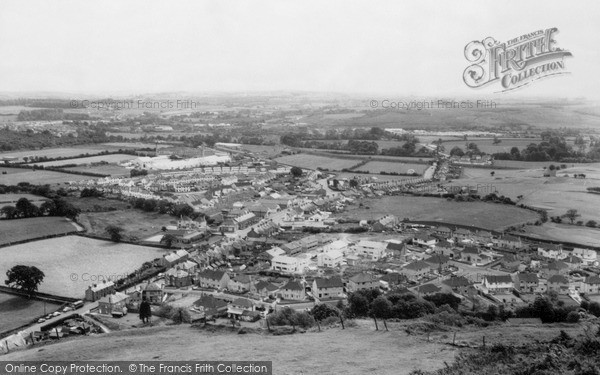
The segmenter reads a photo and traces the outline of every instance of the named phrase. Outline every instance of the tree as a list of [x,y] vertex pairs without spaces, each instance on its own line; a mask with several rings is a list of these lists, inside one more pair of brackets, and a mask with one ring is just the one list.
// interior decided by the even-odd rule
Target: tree
[[369,302],[367,298],[361,294],[357,293],[352,293],[348,299],[349,306],[349,310],[353,315],[358,316],[364,316],[368,315],[369,309]]
[[590,220],[588,221],[587,221],[585,225],[588,227],[592,227],[593,228],[597,226],[597,222],[594,220]]
[[497,144],[501,143],[501,140],[496,136],[494,136],[493,139],[493,144]]
[[330,306],[326,304],[317,304],[312,308],[311,313],[315,319],[315,320],[320,321],[321,321],[329,317],[333,316],[337,317],[339,315],[339,311],[337,308]]
[[573,224],[576,218],[580,216],[581,216],[576,209],[569,209],[563,216],[569,219],[571,223],[572,224]]
[[492,177],[495,175],[495,171],[491,171],[490,174]]
[[4,283],[10,287],[20,289],[28,293],[30,297],[38,288],[38,287],[42,282],[45,276],[45,274],[35,266],[17,265],[6,272],[8,278]]
[[0,211],[5,218],[9,219],[13,219],[17,217],[18,215],[18,210],[13,206],[4,206]]
[[450,151],[450,155],[452,156],[456,156],[460,157],[464,156],[464,151],[458,146],[454,146]]
[[370,313],[374,319],[378,318],[383,320],[386,331],[388,330],[386,320],[391,317],[392,309],[393,305],[386,297],[381,295],[372,301]]
[[303,172],[302,173],[302,169],[296,166],[295,166],[291,168],[290,172],[292,175],[293,176],[297,178],[301,176]]
[[170,233],[164,235],[163,236],[160,241],[160,242],[165,244],[168,248],[172,247],[173,242],[175,242],[177,238],[174,235]]
[[20,216],[24,217],[28,217],[37,216],[38,210],[36,206],[27,199],[28,198],[23,197],[18,200],[15,206],[19,215]]
[[120,242],[122,239],[122,233],[123,229],[114,225],[108,225],[105,230],[107,234],[109,234],[110,237],[112,241],[116,242]]

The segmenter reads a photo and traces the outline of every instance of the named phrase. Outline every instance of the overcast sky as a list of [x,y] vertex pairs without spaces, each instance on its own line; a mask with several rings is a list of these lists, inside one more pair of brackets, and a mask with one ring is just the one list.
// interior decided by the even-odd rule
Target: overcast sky
[[463,71],[469,65],[464,56],[465,44],[491,36],[502,42],[539,29],[557,27],[560,31],[556,36],[557,46],[571,51],[574,55],[565,62],[570,75],[542,80],[515,93],[499,95],[582,97],[599,99],[600,35],[600,2],[591,0],[572,3],[565,1],[329,1],[283,0],[261,1],[47,1],[2,0],[0,9],[0,91],[49,91],[90,93],[123,92],[140,93],[174,91],[207,92],[288,90],[409,95],[487,95],[499,90],[499,85],[476,90],[467,87],[462,80]]

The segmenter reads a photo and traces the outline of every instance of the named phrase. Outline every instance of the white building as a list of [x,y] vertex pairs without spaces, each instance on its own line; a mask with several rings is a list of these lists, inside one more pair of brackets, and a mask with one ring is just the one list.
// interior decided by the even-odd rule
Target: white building
[[278,255],[273,258],[271,262],[271,269],[273,270],[285,272],[290,273],[303,273],[309,264],[309,259],[304,256],[293,257],[282,255]]
[[328,267],[333,268],[338,266],[342,264],[343,258],[343,253],[338,250],[332,250],[327,252],[318,254],[317,257],[317,265],[320,267]]
[[366,256],[366,257],[375,261],[381,259],[385,254],[387,243],[373,241],[361,240],[355,245],[355,249],[358,255]]

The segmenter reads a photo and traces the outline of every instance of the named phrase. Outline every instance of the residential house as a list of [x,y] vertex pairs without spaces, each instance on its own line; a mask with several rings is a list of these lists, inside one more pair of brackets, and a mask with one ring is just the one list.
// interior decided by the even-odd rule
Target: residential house
[[519,270],[520,265],[521,267],[521,262],[519,258],[514,254],[507,254],[502,257],[502,258],[500,262],[501,267],[505,269],[506,270],[515,271]]
[[394,258],[405,259],[406,255],[406,248],[405,244],[401,242],[389,241],[387,244],[386,249],[386,253],[393,257]]
[[433,247],[437,244],[438,240],[438,239],[426,233],[417,233],[417,234],[413,236],[412,240],[413,244],[416,244],[422,246],[429,247]]
[[548,278],[547,291],[554,291],[560,294],[569,294],[569,280],[563,275],[556,274]]
[[564,259],[567,255],[563,253],[562,245],[558,244],[545,243],[538,246],[538,254],[546,258],[558,260]]
[[448,257],[453,260],[455,254],[454,249],[454,245],[448,241],[444,240],[439,242],[435,245],[435,249],[434,249],[437,254],[443,255]]
[[251,284],[250,291],[252,294],[257,296],[262,299],[266,299],[275,296],[279,288],[279,287],[267,281],[259,280],[258,282]]
[[410,280],[416,280],[420,278],[429,274],[431,270],[430,264],[426,262],[421,260],[422,261],[417,261],[407,264],[405,267],[401,269],[401,273],[406,276]]
[[493,244],[493,236],[491,232],[485,231],[478,231],[473,235],[473,239],[477,242],[483,245]]
[[572,255],[576,256],[582,259],[583,263],[586,265],[593,265],[598,260],[598,256],[597,251],[592,249],[574,248],[572,252]]
[[454,292],[463,295],[469,295],[472,289],[472,285],[470,281],[466,278],[462,276],[454,276],[450,278],[442,281],[442,283],[446,285]]
[[228,306],[227,311],[228,316],[235,319],[246,321],[257,321],[260,317],[260,312],[255,311],[255,307],[253,302],[246,298],[237,298],[231,302]]
[[239,274],[229,278],[231,279],[228,282],[227,288],[229,291],[241,293],[242,292],[246,292],[250,290],[250,286],[252,281],[250,276],[243,274]]
[[364,273],[364,272],[355,275],[349,278],[347,285],[348,292],[355,292],[359,290],[374,289],[379,289],[380,285],[379,278],[372,274]]
[[129,299],[129,295],[119,292],[113,292],[113,293],[106,295],[98,300],[98,311],[100,314],[107,315],[122,316],[127,314],[127,304]]
[[312,287],[312,295],[320,300],[341,297],[344,295],[344,285],[340,277],[333,277],[329,278],[318,278],[314,279]]
[[434,233],[442,237],[443,238],[451,238],[452,236],[452,230],[447,227],[443,226],[441,226],[434,229]]
[[459,228],[454,231],[454,237],[459,241],[464,241],[471,240],[473,236],[473,234],[470,230],[462,228]]
[[467,246],[461,251],[460,256],[460,260],[468,262],[472,264],[481,264],[483,260],[483,259],[478,248],[473,246]]
[[502,249],[507,249],[518,250],[524,247],[520,237],[515,236],[506,234],[494,239],[493,237],[492,242],[495,247]]
[[581,292],[588,294],[599,294],[600,292],[600,277],[593,275],[594,276],[590,276],[586,277],[582,284]]
[[491,293],[500,293],[502,294],[507,293],[511,293],[514,288],[514,283],[510,275],[485,275],[482,281],[482,285]]
[[563,262],[568,266],[570,270],[580,269],[583,265],[583,260],[580,258],[576,256],[571,254],[564,258],[562,261]]
[[523,293],[533,293],[537,291],[539,286],[539,279],[537,274],[533,273],[519,273],[516,278],[517,282],[516,281],[516,286],[519,291]]
[[384,256],[386,251],[387,243],[374,241],[361,240],[355,245],[355,249],[358,255],[364,256],[371,260],[376,261],[380,259]]
[[111,281],[107,281],[109,282],[104,281],[103,283],[90,285],[85,292],[85,299],[88,301],[96,301],[103,297],[113,293],[115,290],[115,284]]
[[281,271],[287,273],[303,273],[309,264],[309,258],[305,256],[295,256],[295,257],[284,255],[279,255],[274,257],[271,261],[271,270]]
[[212,295],[204,295],[193,303],[193,309],[203,314],[206,319],[212,319],[226,314],[228,306],[228,302],[216,298]]
[[305,288],[302,283],[296,280],[290,280],[283,286],[282,286],[279,293],[282,298],[286,300],[305,300],[306,297]]
[[210,289],[215,289],[220,290],[224,289],[228,286],[230,278],[226,272],[218,270],[205,269],[197,274],[197,282],[200,287]]
[[326,252],[317,254],[317,265],[320,267],[327,267],[332,268],[340,266],[343,260],[343,254],[341,251],[334,250]]
[[156,283],[148,282],[145,286],[142,291],[142,298],[146,298],[147,301],[151,304],[161,304],[163,301],[164,293],[162,288]]
[[193,284],[193,279],[191,274],[181,269],[177,268],[171,268],[165,272],[164,276],[165,280],[167,286],[178,288],[185,287],[189,286]]
[[554,261],[552,261],[548,263],[544,270],[547,277],[550,277],[554,275],[563,275],[567,274],[569,270],[569,267],[565,262],[558,260]]
[[428,263],[430,266],[432,271],[433,270],[441,271],[448,268],[450,259],[449,257],[444,255],[438,254],[434,254],[434,255],[428,258],[424,259],[424,261]]

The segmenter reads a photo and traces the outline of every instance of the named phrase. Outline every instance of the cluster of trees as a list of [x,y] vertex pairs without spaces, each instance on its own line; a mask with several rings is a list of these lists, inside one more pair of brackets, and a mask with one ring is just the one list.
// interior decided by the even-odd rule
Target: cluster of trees
[[24,131],[19,131],[11,130],[7,127],[0,129],[0,151],[7,151],[23,149],[41,149],[51,147],[66,147],[76,145],[87,144],[104,143],[114,141],[118,141],[119,137],[107,136],[106,132],[110,130],[107,125],[99,123],[91,125],[86,121],[71,121],[69,122],[63,121],[63,123],[71,124],[77,127],[77,136],[70,134],[62,137],[54,136],[50,131],[45,130],[37,134],[31,130]]
[[144,169],[132,169],[130,172],[130,177],[144,176],[148,174],[148,171]]
[[[558,295],[554,292],[550,292],[545,296],[540,296],[535,299],[534,303],[528,306],[517,308],[515,312],[515,315],[520,318],[539,318],[544,323],[567,322],[574,323],[578,322],[580,317],[578,311],[578,307],[574,306],[565,306],[563,302],[558,299]],[[600,316],[600,306],[597,302],[589,303],[586,301],[580,305],[590,313],[596,316]]]
[[85,113],[65,113],[63,109],[57,108],[50,108],[48,109],[22,110],[18,113],[17,120],[20,121],[45,121],[68,120],[89,120],[90,116]]
[[451,149],[449,153],[452,156],[456,156],[461,157],[467,155],[467,156],[480,155],[485,154],[481,151],[480,151],[477,144],[473,142],[471,142],[466,144],[465,151],[460,147],[456,146]]
[[95,188],[85,188],[81,191],[80,196],[81,198],[94,197],[102,197],[104,196],[103,192]]
[[184,216],[194,217],[196,216],[192,207],[186,204],[178,204],[162,199],[160,200],[154,199],[134,198],[130,200],[130,202],[133,208],[140,209],[147,212],[157,212],[161,214],[169,214],[173,216],[179,217]]
[[290,326],[294,327],[298,326],[302,328],[309,328],[315,325],[315,319],[312,315],[307,312],[303,311],[299,312],[289,307],[285,307],[269,315],[268,314],[267,319],[269,325],[278,326]]
[[55,198],[44,202],[38,207],[26,198],[24,197],[18,200],[14,206],[8,205],[1,208],[0,211],[4,217],[7,219],[28,218],[42,216],[62,216],[74,220],[79,215],[80,210],[62,198]]

